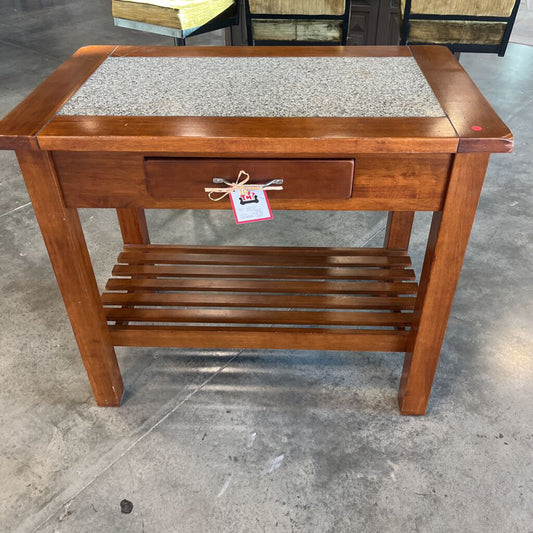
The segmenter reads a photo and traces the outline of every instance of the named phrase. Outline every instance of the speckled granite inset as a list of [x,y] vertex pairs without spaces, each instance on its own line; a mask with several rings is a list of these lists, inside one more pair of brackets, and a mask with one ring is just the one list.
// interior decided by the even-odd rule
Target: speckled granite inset
[[444,113],[415,60],[409,57],[289,57],[214,57],[192,58],[144,57],[121,58],[107,59],[59,112],[64,115],[179,116],[300,117],[441,117]]

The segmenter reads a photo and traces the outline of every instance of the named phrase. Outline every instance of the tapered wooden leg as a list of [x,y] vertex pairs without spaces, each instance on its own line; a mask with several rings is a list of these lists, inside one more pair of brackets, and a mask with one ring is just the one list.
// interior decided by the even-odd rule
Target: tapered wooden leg
[[33,206],[63,298],[96,401],[101,406],[119,406],[123,392],[123,384],[107,324],[103,311],[101,300],[83,233],[76,209],[65,207],[51,156],[46,152],[25,150],[16,152]]
[[415,310],[415,318],[409,343],[409,350],[406,354],[399,392],[399,403],[402,414],[420,415],[425,414],[452,304],[476,210],[490,154],[480,153],[463,153],[455,156],[446,199],[443,211],[434,214],[430,231]]
[[389,212],[387,222],[384,244],[384,248],[391,248],[408,250],[414,216],[414,212],[401,212]]
[[124,244],[149,244],[150,242],[148,229],[144,209],[128,208],[120,208],[116,210],[123,239]]

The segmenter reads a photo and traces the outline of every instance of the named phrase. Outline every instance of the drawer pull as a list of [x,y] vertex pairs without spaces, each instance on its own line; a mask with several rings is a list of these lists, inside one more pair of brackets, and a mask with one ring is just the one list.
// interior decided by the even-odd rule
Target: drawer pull
[[[282,185],[284,180],[282,179],[274,179],[264,184],[251,184],[246,187],[249,189],[258,188],[263,189],[272,185]],[[233,186],[234,184],[223,178],[213,177],[213,183],[218,184],[222,183],[228,186]],[[276,190],[280,190],[277,187]]]
[[[215,184],[224,184],[226,187],[205,188],[204,191],[208,193],[209,199],[213,201],[220,201],[234,191],[242,189],[253,190],[283,190],[282,184],[284,179],[274,179],[265,184],[247,184],[250,178],[249,174],[241,169],[235,182],[233,183],[223,178],[216,177],[212,179]],[[213,193],[220,193],[219,197],[212,197]],[[242,181],[240,179],[244,177]]]

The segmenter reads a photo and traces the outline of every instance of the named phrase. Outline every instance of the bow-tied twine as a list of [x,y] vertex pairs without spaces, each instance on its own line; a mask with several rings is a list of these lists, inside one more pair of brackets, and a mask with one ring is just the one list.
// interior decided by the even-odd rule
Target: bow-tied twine
[[[250,179],[250,175],[241,169],[235,182],[223,188],[222,187],[216,188],[206,188],[204,189],[208,194],[209,199],[213,201],[219,201],[221,200],[233,192],[239,190],[281,190],[284,188],[280,186],[266,186],[259,184],[255,184],[244,187],[244,186]],[[217,197],[212,197],[213,193],[222,193]],[[246,177],[240,182],[242,176]]]

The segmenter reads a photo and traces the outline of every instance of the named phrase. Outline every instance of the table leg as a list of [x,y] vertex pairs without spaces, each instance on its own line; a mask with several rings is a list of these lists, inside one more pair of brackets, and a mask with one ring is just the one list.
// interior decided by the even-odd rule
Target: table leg
[[123,392],[123,383],[107,324],[103,311],[101,299],[76,208],[67,208],[64,204],[51,155],[47,152],[26,150],[17,152],[19,162],[33,206],[63,298],[96,401],[101,406],[116,406],[120,404]]
[[414,217],[414,212],[398,212],[389,212],[384,242],[384,247],[387,248],[402,249],[407,250],[409,246],[413,221]]
[[490,154],[482,153],[462,153],[456,154],[444,206],[442,211],[434,213],[430,231],[414,314],[415,318],[405,359],[399,391],[399,403],[402,414],[420,415],[425,414],[452,304],[476,210]]
[[144,209],[128,208],[120,208],[116,210],[123,239],[124,244],[149,244],[150,242],[149,234]]

